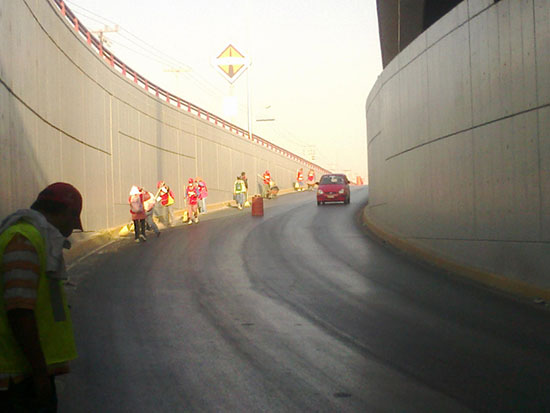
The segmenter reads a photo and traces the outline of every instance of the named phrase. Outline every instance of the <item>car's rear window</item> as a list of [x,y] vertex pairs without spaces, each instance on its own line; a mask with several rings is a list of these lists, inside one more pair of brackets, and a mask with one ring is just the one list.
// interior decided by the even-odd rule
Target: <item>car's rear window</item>
[[325,176],[321,178],[320,185],[340,184],[344,184],[344,180],[342,176]]

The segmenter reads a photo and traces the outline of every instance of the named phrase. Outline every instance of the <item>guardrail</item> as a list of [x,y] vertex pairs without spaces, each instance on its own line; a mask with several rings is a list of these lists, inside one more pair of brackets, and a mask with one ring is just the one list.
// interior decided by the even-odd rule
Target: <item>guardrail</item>
[[315,168],[329,174],[330,171],[276,145],[254,134],[250,136],[249,132],[169,92],[161,88],[141,75],[135,70],[128,66],[118,58],[101,43],[79,20],[66,4],[63,0],[51,0],[58,8],[61,15],[64,16],[73,27],[76,32],[80,34],[89,46],[98,53],[101,58],[124,78],[143,88],[147,92],[173,106],[197,116],[201,119],[205,120],[244,138],[252,141],[290,159],[301,163],[310,168]]

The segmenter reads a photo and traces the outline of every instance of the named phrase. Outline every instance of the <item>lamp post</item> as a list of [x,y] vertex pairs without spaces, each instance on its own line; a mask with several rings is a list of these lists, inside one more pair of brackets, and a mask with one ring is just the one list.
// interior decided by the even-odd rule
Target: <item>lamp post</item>
[[251,97],[250,88],[250,81],[251,65],[252,63],[250,59],[249,61],[247,69],[247,95],[248,117],[248,130],[249,140],[253,141],[252,140],[252,123],[251,104],[251,100],[250,95]]
[[242,54],[230,43],[213,61],[213,66],[231,85],[247,70],[247,89],[248,135],[250,140],[252,140],[252,119],[251,108],[250,75],[251,59],[246,57]]

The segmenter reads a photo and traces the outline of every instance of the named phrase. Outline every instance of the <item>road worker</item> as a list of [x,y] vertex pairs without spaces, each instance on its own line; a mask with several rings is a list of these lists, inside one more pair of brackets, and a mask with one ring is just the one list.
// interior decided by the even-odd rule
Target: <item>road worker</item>
[[199,196],[198,200],[199,212],[201,214],[206,214],[207,212],[206,198],[208,197],[208,190],[205,182],[201,177],[197,177],[195,180],[196,185],[198,186]]
[[157,184],[158,189],[156,198],[157,204],[161,211],[161,218],[165,226],[171,226],[174,221],[174,217],[172,209],[175,202],[175,195],[167,184],[163,181],[159,181]]
[[315,173],[313,169],[310,169],[308,173],[307,182],[308,190],[314,190],[315,182]]
[[234,188],[233,192],[234,194],[234,198],[237,204],[238,209],[242,210],[244,206],[246,199],[246,185],[244,181],[243,179],[242,181],[242,176],[237,176],[236,180],[234,183]]
[[59,182],[50,185],[43,190],[29,209],[21,209],[5,218],[0,227],[0,412],[20,412],[57,411],[57,401],[55,385],[55,376],[69,372],[68,362],[77,357],[71,319],[62,284],[67,278],[62,248],[70,248],[70,243],[67,239],[75,229],[83,230],[80,218],[82,198],[78,190],[68,183]]
[[270,189],[271,177],[270,173],[267,169],[262,176],[263,182],[262,193],[262,197],[267,198],[270,196]]
[[187,188],[186,186],[185,195],[187,203],[188,219],[188,224],[192,224],[193,222],[197,224],[199,223],[198,203],[199,195],[200,190],[198,186],[195,182],[193,178],[189,178]]
[[149,195],[140,188],[134,185],[130,190],[128,202],[129,202],[131,216],[134,224],[135,240],[137,242],[142,242],[146,241],[145,227],[146,213],[144,202],[149,199]]
[[299,168],[299,169],[297,172],[296,185],[297,183],[296,188],[298,191],[302,191],[305,189],[304,186],[304,175],[303,168]]

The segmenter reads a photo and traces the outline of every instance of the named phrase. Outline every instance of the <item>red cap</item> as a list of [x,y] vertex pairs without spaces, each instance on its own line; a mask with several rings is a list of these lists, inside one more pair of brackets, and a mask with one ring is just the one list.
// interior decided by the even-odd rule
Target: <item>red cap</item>
[[157,184],[157,189],[159,189],[166,184],[165,183],[164,181],[158,181]]
[[82,224],[80,219],[80,215],[82,208],[82,197],[79,191],[73,186],[67,183],[59,182],[50,185],[40,192],[36,200],[47,200],[57,202],[66,206],[68,209],[75,217],[74,229],[78,229],[82,230]]
[[194,181],[194,179],[193,178],[189,178],[188,181],[188,183],[193,183]]

